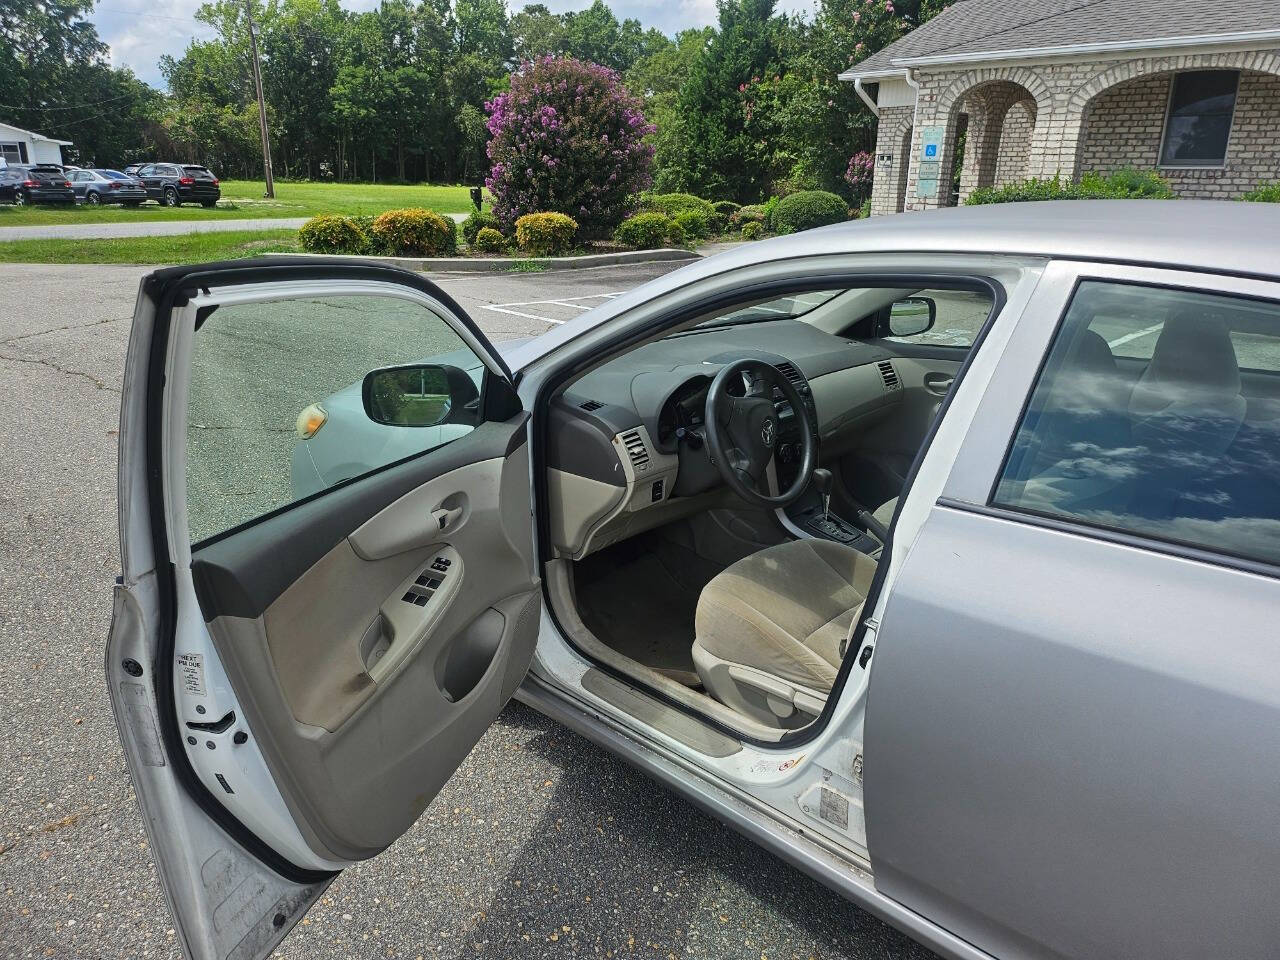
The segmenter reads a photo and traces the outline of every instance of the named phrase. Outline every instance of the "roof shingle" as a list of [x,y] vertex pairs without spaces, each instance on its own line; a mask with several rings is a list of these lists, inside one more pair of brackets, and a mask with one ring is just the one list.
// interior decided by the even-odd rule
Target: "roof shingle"
[[1016,5],[1004,0],[959,0],[941,14],[846,71],[850,77],[894,69],[894,60],[927,56],[968,55],[987,52],[1005,54],[1021,50],[1085,43],[1118,43],[1280,29],[1280,4],[1273,0],[1239,0],[1225,8],[1198,0],[1024,0]]

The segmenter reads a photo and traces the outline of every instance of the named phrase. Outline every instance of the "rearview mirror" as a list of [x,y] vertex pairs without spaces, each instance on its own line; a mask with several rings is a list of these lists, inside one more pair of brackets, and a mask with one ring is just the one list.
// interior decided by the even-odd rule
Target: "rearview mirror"
[[473,380],[465,371],[457,367],[439,364],[417,364],[382,368],[365,375],[362,387],[362,397],[366,415],[376,423],[408,427],[427,427],[447,423],[475,423],[479,413],[479,393]]
[[919,335],[931,329],[936,321],[936,304],[933,299],[926,297],[913,297],[895,301],[890,307],[888,323],[889,335],[901,337]]

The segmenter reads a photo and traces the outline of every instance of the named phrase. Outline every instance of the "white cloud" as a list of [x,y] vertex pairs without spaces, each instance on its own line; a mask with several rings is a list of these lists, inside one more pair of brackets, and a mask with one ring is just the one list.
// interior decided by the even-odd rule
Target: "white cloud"
[[[180,56],[193,39],[207,39],[213,36],[213,30],[193,19],[202,0],[111,0],[97,6],[91,17],[103,41],[110,46],[112,64],[130,67],[143,80],[156,86],[164,85],[157,65],[162,55]],[[656,27],[669,35],[686,28],[713,24],[716,20],[715,0],[618,0],[609,4],[619,19],[636,18],[646,27]],[[555,12],[582,9],[590,5],[591,0],[542,0]],[[779,11],[812,13],[814,0],[780,0]],[[342,6],[355,11],[376,8],[378,0],[342,0]],[[524,0],[508,4],[513,11],[524,7]]]

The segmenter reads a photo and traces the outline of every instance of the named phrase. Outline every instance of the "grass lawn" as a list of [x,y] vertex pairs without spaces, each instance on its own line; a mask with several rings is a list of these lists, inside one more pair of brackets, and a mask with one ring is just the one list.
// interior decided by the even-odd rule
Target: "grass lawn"
[[175,265],[255,256],[263,254],[301,252],[296,230],[255,230],[149,237],[100,239],[34,239],[0,242],[0,263],[106,263]]
[[115,205],[101,206],[53,207],[0,205],[0,226],[39,225],[51,224],[258,218],[307,217],[322,213],[338,213],[352,215],[375,215],[390,209],[406,207],[425,207],[440,213],[466,213],[472,210],[468,187],[448,185],[402,185],[290,182],[276,182],[276,198],[265,201],[261,181],[222,180],[222,199],[215,209],[205,209],[195,204],[171,209],[150,201],[137,208],[128,209]]

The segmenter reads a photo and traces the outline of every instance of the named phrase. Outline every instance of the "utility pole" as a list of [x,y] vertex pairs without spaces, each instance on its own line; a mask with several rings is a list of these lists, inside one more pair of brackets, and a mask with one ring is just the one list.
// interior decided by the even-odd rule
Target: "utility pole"
[[274,184],[270,152],[267,120],[260,66],[260,61],[252,10],[253,0],[245,0],[251,46],[253,76],[258,104],[260,133],[263,159],[266,198],[274,198]]

